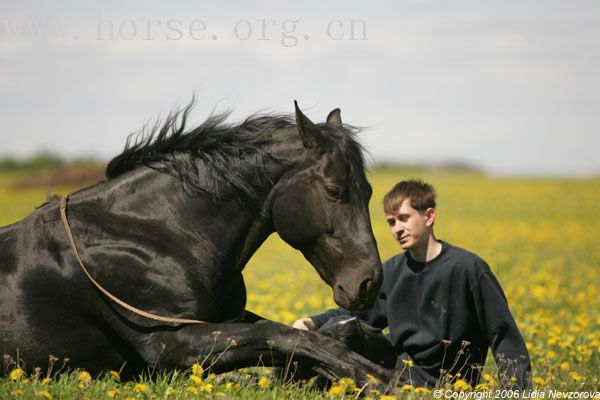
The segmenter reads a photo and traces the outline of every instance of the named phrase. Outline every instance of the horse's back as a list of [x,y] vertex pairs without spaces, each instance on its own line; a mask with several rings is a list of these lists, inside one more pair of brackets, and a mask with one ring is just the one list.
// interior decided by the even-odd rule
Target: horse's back
[[49,224],[49,214],[48,203],[45,203],[24,219],[9,225],[0,228],[0,281],[7,278],[8,275],[17,273],[19,268],[34,260],[38,256],[43,254],[45,249],[44,242],[53,229],[52,224]]
[[16,249],[18,234],[20,230],[20,223],[16,223],[5,227],[0,227],[0,281],[1,283],[7,274],[14,272],[17,266],[17,262]]

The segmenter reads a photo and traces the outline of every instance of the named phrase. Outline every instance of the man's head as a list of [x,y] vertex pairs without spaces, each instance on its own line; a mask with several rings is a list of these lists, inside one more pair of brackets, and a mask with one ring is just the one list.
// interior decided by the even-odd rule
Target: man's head
[[383,198],[383,205],[387,221],[394,237],[404,250],[412,250],[427,244],[431,235],[433,238],[433,227],[435,219],[436,196],[436,192],[432,185],[426,183],[419,179],[409,179],[411,180],[402,181],[395,185]]

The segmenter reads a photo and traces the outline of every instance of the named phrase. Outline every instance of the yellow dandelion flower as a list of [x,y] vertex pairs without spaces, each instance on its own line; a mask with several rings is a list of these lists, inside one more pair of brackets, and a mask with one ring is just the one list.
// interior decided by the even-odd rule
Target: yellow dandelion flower
[[414,362],[410,359],[402,359],[402,362],[408,367],[412,367],[414,364]]
[[490,389],[489,385],[487,384],[477,384],[474,390],[479,391],[489,391]]
[[12,392],[13,396],[17,397],[22,396],[24,392],[23,391],[23,390],[18,389]]
[[220,391],[221,392],[216,392],[215,395],[217,397],[226,397],[226,394],[225,393]]
[[86,371],[82,370],[84,371],[80,371],[77,375],[77,379],[80,383],[85,384],[89,383],[92,379],[91,375]]
[[115,381],[119,382],[121,381],[120,373],[116,371],[112,370],[111,369],[110,374]]
[[37,395],[42,398],[46,400],[52,400],[53,398],[51,394],[47,391],[39,391],[41,392],[37,392]]
[[492,385],[495,383],[495,379],[492,375],[485,373],[483,376],[484,379],[487,384]]
[[203,379],[196,375],[190,375],[189,378],[189,380],[193,382],[195,384],[199,386],[203,385],[204,384]]
[[458,392],[468,391],[472,390],[472,389],[471,385],[466,382],[466,381],[462,379],[459,379],[455,381],[453,385],[454,390]]
[[379,397],[379,400],[396,400],[396,397],[394,396],[388,395],[384,395]]
[[339,380],[339,384],[343,386],[350,387],[354,387],[355,385],[355,383],[353,379],[351,378],[345,377],[347,378],[342,378]]
[[110,398],[116,398],[120,395],[120,391],[117,389],[112,389],[107,391],[107,396]]
[[202,377],[204,373],[204,369],[203,368],[200,364],[196,363],[192,365],[192,373],[195,375]]
[[574,333],[576,334],[580,334],[584,331],[583,330],[580,326],[574,325],[570,325],[568,329],[569,331]]
[[590,357],[592,355],[593,351],[594,350],[590,349],[587,345],[578,345],[576,348],[576,350],[586,357]]
[[135,385],[133,389],[135,393],[145,393],[149,391],[149,387],[145,384],[143,383],[139,383]]
[[570,364],[566,361],[564,362],[562,362],[559,367],[561,371],[568,371],[570,368]]
[[333,385],[329,390],[329,394],[332,396],[341,396],[341,395],[345,394],[345,389],[343,386],[337,385]]
[[528,341],[526,343],[526,348],[531,351],[531,350],[534,346],[533,343],[532,343]]
[[200,390],[203,392],[207,393],[211,393],[214,387],[212,384],[205,384],[201,386],[200,385]]
[[25,374],[23,370],[20,368],[15,368],[17,369],[13,369],[10,373],[10,379],[14,381],[16,381],[20,379]]
[[198,394],[198,392],[197,388],[193,386],[190,386],[186,388],[186,392],[191,393],[189,394],[194,394],[194,395]]
[[268,387],[269,385],[269,379],[265,377],[261,377],[258,382],[258,386],[263,389]]
[[413,390],[413,386],[409,384],[406,384],[401,387],[402,392],[403,391],[411,391]]
[[416,387],[414,390],[415,393],[421,393],[425,394],[430,393],[430,390],[424,387]]
[[378,379],[372,375],[371,374],[367,374],[367,377],[371,383],[375,384],[379,383]]
[[579,375],[579,374],[575,372],[571,372],[570,376],[571,378],[572,379],[577,382],[582,381],[585,379],[585,376]]
[[543,386],[547,385],[547,381],[544,378],[537,376],[533,378],[533,382],[538,386]]
[[47,378],[42,379],[41,382],[42,385],[47,385],[51,383],[51,378],[45,377]]

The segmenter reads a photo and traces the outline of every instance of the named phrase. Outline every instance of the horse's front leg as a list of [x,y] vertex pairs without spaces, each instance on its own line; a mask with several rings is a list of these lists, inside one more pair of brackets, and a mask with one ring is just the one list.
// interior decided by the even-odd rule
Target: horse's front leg
[[156,334],[154,343],[160,347],[158,360],[160,366],[166,368],[187,368],[194,363],[203,362],[205,368],[210,367],[213,372],[219,373],[259,365],[281,367],[290,362],[297,362],[305,368],[309,368],[331,379],[349,377],[361,386],[371,381],[369,374],[381,383],[380,388],[393,384],[395,379],[395,372],[381,367],[371,362],[332,339],[314,332],[303,331],[265,320],[259,323],[211,324],[188,326],[176,332],[163,332]]

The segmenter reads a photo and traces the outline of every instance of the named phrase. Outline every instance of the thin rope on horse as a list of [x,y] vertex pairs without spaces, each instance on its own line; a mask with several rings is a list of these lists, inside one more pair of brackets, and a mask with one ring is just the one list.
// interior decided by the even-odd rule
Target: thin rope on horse
[[74,238],[73,234],[68,221],[66,210],[69,195],[61,197],[60,208],[60,214],[73,252],[77,260],[83,271],[92,283],[103,293],[110,299],[124,308],[134,313],[153,320],[170,323],[185,324],[202,324],[207,322],[191,319],[183,319],[159,316],[139,309],[132,306],[113,295],[95,280],[88,271],[80,257]]

